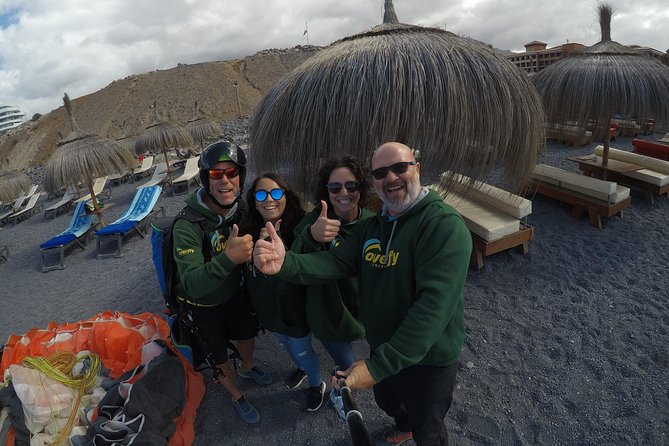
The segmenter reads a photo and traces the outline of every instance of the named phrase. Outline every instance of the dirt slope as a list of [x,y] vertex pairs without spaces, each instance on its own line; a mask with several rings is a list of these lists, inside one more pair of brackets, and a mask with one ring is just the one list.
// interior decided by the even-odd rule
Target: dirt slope
[[[290,49],[278,50],[265,50],[240,60],[210,62],[197,64],[180,64],[175,68],[134,75],[113,82],[101,90],[88,95],[72,99],[75,117],[82,130],[115,139],[125,135],[139,135],[153,120],[153,101],[157,100],[161,116],[183,125],[193,117],[194,103],[197,99],[201,109],[210,117],[222,122],[239,116],[235,80],[239,97],[239,108],[242,116],[249,116],[258,102],[275,82],[321,49],[314,46],[298,46]],[[28,122],[7,135],[0,136],[0,168],[21,169],[45,163],[60,139],[59,132],[66,137],[71,131],[65,110],[62,105],[34,122]]]

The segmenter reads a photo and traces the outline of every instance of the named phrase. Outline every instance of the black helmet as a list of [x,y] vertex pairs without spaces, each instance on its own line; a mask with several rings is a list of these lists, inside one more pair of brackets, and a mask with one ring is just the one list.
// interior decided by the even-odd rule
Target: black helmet
[[216,163],[228,161],[235,163],[239,167],[240,173],[240,191],[243,187],[246,175],[246,157],[242,149],[237,144],[227,141],[218,141],[207,146],[201,153],[198,164],[201,183],[206,192],[210,193],[208,170],[212,168]]

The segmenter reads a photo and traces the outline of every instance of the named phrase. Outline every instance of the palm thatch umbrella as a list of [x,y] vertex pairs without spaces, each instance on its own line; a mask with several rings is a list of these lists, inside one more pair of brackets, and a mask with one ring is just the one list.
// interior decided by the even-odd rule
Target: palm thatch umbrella
[[[544,117],[540,98],[529,80],[511,63],[480,42],[460,37],[444,30],[401,24],[384,23],[367,32],[347,37],[328,46],[276,83],[259,104],[253,117],[251,129],[252,164],[256,171],[286,168],[287,159],[295,169],[288,175],[298,189],[314,190],[317,166],[325,159],[348,153],[366,161],[377,146],[388,141],[400,141],[421,152],[422,173],[433,174],[446,170],[480,178],[497,165],[505,167],[509,182],[518,188],[524,183],[544,145]],[[453,174],[443,180],[451,187],[456,187]],[[393,1],[386,0],[386,16],[394,16],[388,13]]]
[[593,132],[595,137],[604,137],[603,165],[608,162],[610,121],[615,113],[639,119],[653,117],[656,123],[666,121],[669,116],[669,67],[655,59],[611,40],[611,18],[614,12],[613,8],[607,4],[599,4],[598,9],[601,31],[601,41],[583,51],[549,66],[537,74],[533,81],[544,101],[548,122],[556,123],[572,120],[582,123],[592,122],[595,126]]
[[135,160],[131,151],[112,140],[82,131],[79,127],[73,115],[71,101],[66,93],[63,99],[65,107],[69,117],[72,130],[69,136],[57,143],[57,148],[47,162],[45,166],[43,183],[46,190],[55,193],[69,186],[78,186],[81,182],[88,188],[95,211],[99,217],[100,225],[105,226],[93,188],[93,183],[96,178],[126,171],[134,166]]
[[198,102],[195,100],[194,114],[193,118],[187,122],[186,127],[192,137],[194,142],[201,145],[207,138],[216,137],[221,133],[221,128],[218,123],[204,114],[198,107]]
[[184,147],[191,149],[194,143],[191,134],[184,128],[174,123],[160,119],[157,105],[157,101],[154,101],[154,120],[138,138],[135,143],[135,153],[140,154],[149,151],[161,150],[164,155],[169,181],[172,182],[171,170],[169,164],[167,151],[172,148],[176,149]]
[[27,175],[20,171],[0,171],[0,202],[9,203],[23,193],[26,193],[30,187],[30,181]]

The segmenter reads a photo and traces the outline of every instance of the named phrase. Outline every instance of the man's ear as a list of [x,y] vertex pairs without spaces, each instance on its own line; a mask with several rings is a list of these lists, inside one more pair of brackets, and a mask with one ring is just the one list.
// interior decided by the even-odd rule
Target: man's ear
[[415,166],[418,172],[420,172],[420,164],[418,161]]

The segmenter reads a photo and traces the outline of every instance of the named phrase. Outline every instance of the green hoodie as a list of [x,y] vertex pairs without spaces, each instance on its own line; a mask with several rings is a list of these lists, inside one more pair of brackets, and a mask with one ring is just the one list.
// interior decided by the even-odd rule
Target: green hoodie
[[[306,314],[309,327],[319,340],[348,342],[362,338],[365,334],[363,324],[358,320],[360,301],[357,278],[352,277],[323,284],[308,286],[306,292]],[[315,241],[309,231],[310,226],[318,219],[322,207],[319,205],[302,219],[295,229],[296,238],[290,250],[296,253],[304,253],[324,251],[341,243],[359,222],[374,215],[370,210],[362,209],[358,219],[349,223],[342,223],[338,236],[330,243],[326,244]],[[334,211],[330,209],[328,218],[338,219]]]
[[223,303],[239,292],[241,281],[241,267],[233,263],[226,255],[224,251],[232,225],[238,221],[243,203],[239,202],[226,217],[217,214],[203,204],[200,194],[205,191],[201,188],[186,199],[186,205],[206,218],[203,227],[210,247],[211,261],[205,262],[202,250],[203,244],[199,230],[194,227],[192,223],[184,219],[180,219],[175,223],[173,233],[174,253],[179,279],[179,283],[177,287],[177,295],[198,306],[213,306]]
[[296,338],[305,337],[310,331],[307,324],[305,308],[305,286],[293,284],[280,279],[276,276],[267,276],[256,269],[251,259],[243,268],[245,280],[250,297],[258,319],[263,328],[273,332],[281,333]]
[[391,221],[381,212],[375,217],[360,222],[342,243],[333,250],[301,255],[288,251],[279,278],[311,285],[358,275],[360,290],[360,318],[365,328],[372,355],[365,362],[377,383],[411,365],[447,366],[457,361],[464,338],[464,287],[472,246],[470,233],[458,212],[442,201],[436,192],[430,191],[402,215]]

